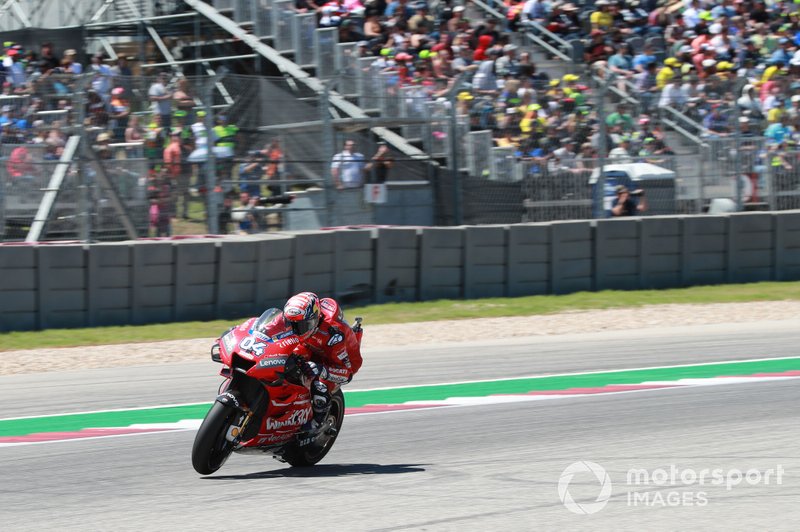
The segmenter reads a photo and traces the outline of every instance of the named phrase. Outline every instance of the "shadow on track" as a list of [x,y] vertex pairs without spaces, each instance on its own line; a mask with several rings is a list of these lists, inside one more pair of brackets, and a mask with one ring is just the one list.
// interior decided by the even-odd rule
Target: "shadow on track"
[[201,478],[211,480],[240,480],[263,479],[289,477],[296,478],[310,478],[364,475],[383,475],[422,472],[426,470],[421,466],[427,464],[390,464],[386,465],[376,464],[325,464],[309,467],[295,468],[289,467],[268,471],[239,475],[206,476]]

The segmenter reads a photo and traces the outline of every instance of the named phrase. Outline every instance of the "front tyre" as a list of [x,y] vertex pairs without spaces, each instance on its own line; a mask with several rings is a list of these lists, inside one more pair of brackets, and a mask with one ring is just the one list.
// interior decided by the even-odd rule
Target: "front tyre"
[[234,444],[226,439],[226,435],[231,424],[235,420],[237,412],[232,408],[215,401],[204,419],[196,435],[192,450],[192,465],[197,472],[202,475],[212,474],[222,466],[233,451]]
[[283,459],[292,466],[297,467],[306,467],[313,466],[325,457],[332,447],[341,430],[345,409],[344,397],[341,390],[337,390],[333,395],[331,399],[331,408],[325,421],[333,430],[327,429],[321,433],[313,444],[301,447],[298,443],[292,444],[283,455]]

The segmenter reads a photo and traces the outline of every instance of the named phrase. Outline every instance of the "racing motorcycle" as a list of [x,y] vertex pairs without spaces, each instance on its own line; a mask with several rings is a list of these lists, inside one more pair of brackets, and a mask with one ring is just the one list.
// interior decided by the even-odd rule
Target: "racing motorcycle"
[[[197,432],[192,449],[192,463],[195,470],[202,475],[212,474],[220,468],[233,452],[241,453],[270,454],[279,460],[296,467],[311,466],[322,460],[332,447],[341,429],[345,411],[344,396],[338,387],[331,390],[331,407],[321,429],[312,437],[299,429],[313,416],[309,389],[302,370],[303,359],[292,351],[299,343],[299,338],[286,326],[281,309],[272,308],[228,331],[215,341],[211,349],[211,359],[223,365],[220,375],[225,379],[219,388],[219,394]],[[361,318],[356,318],[353,328],[360,343],[362,333]]]

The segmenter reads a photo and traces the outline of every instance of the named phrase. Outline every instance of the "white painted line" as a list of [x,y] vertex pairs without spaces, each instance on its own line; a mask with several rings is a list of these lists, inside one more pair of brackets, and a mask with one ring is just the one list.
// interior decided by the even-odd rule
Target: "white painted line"
[[[658,366],[628,368],[581,372],[545,374],[515,377],[434,383],[360,389],[345,390],[346,393],[413,389],[418,388],[454,385],[500,382],[557,377],[564,377],[603,374],[638,371],[719,365],[786,360],[800,360],[800,357],[793,356],[791,357],[776,357],[756,359],[750,359]],[[203,402],[185,403],[101,410],[36,415],[7,418],[0,418],[0,422],[5,421],[79,415],[159,409],[178,407],[186,407],[206,405],[210,405],[213,400]],[[769,377],[770,380],[791,377]],[[670,384],[675,381],[665,381]]]

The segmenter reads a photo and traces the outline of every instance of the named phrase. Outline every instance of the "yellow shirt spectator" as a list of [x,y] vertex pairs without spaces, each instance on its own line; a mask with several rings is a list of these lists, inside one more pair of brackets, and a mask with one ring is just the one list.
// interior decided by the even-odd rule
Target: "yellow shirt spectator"
[[670,80],[675,76],[675,72],[672,68],[668,66],[664,66],[657,74],[656,79],[657,89],[663,89]]
[[783,108],[778,106],[769,110],[767,115],[767,119],[769,123],[776,123],[780,121],[785,112]]
[[597,28],[606,30],[612,27],[614,21],[613,17],[610,13],[603,11],[596,11],[591,14],[590,19],[592,28]]

